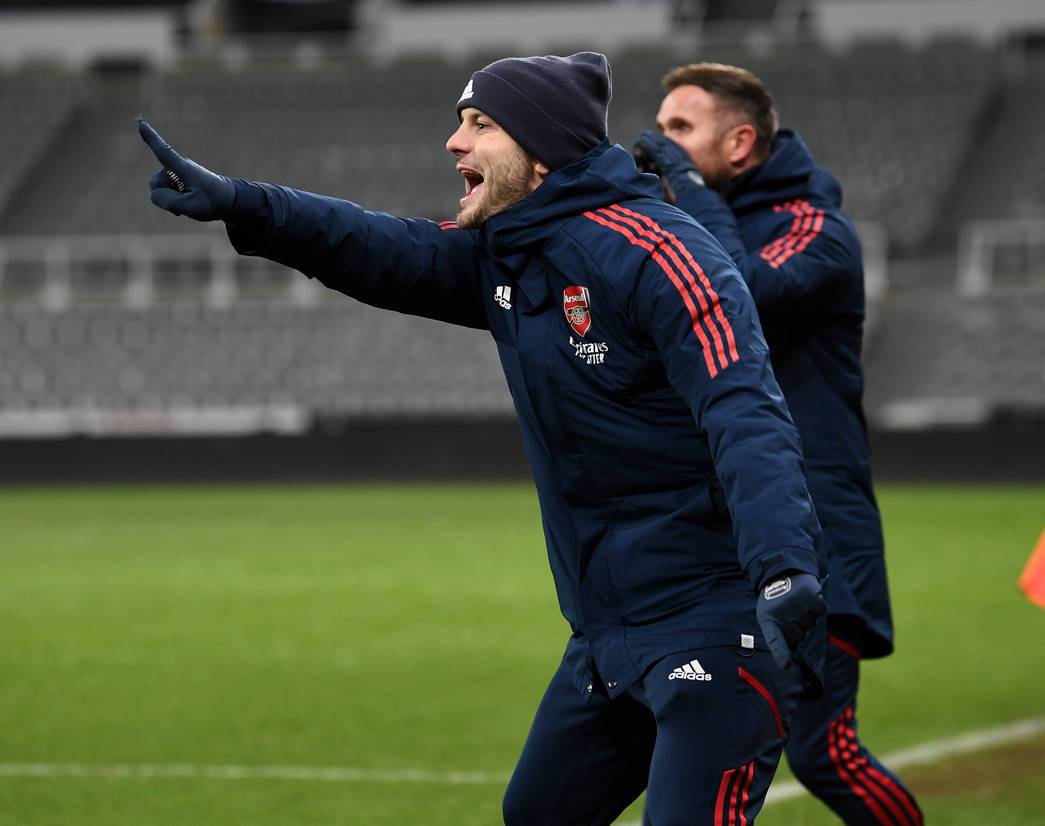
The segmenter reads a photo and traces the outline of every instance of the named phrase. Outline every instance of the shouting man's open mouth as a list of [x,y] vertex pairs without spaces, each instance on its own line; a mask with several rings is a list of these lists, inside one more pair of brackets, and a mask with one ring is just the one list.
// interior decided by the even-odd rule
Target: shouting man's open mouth
[[459,165],[457,169],[464,178],[465,182],[465,194],[460,200],[460,205],[461,209],[465,209],[477,202],[481,195],[483,187],[484,179],[483,175],[471,168]]

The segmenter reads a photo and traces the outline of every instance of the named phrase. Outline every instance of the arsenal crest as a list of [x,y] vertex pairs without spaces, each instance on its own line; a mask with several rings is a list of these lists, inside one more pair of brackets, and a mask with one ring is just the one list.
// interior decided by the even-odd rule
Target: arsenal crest
[[588,288],[581,286],[570,286],[563,289],[563,306],[566,318],[572,329],[581,337],[585,336],[591,325],[590,301]]

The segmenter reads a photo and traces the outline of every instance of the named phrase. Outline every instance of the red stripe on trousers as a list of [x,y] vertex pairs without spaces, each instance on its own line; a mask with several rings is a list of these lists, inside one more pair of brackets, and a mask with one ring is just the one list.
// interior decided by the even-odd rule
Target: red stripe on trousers
[[597,213],[618,223],[622,223],[633,228],[639,235],[653,242],[656,247],[663,248],[675,265],[677,272],[682,274],[689,285],[693,295],[698,299],[702,312],[702,318],[712,337],[721,367],[725,369],[729,365],[718,329],[711,319],[710,310],[703,294],[697,287],[692,275],[672,248],[663,244],[661,239],[635,221],[609,209],[601,209]]
[[714,818],[714,826],[725,826],[723,818],[724,812],[725,799],[731,778],[735,771],[734,769],[728,769],[723,774],[716,802]]
[[914,826],[921,826],[922,820],[917,808],[906,792],[891,778],[880,771],[870,762],[866,756],[859,753],[859,746],[857,732],[851,725],[855,714],[851,705],[844,713],[843,718],[839,718],[839,730],[843,731],[850,741],[858,746],[858,750],[853,761],[857,767],[854,772],[862,771],[869,776],[871,782],[877,781],[877,785],[882,788],[884,795],[880,795],[888,804],[890,794],[905,810],[907,820],[890,805],[890,809],[900,822],[909,822]]
[[732,328],[722,309],[720,300],[710,281],[702,269],[692,256],[687,247],[672,233],[662,228],[649,217],[627,209],[619,204],[610,206],[613,210],[634,216],[668,239],[683,255],[699,279],[707,294],[712,305],[715,317],[721,326],[726,336],[731,358],[734,362],[738,361],[739,357]]
[[739,791],[746,773],[747,766],[742,766],[737,771],[735,780],[730,798],[728,826],[737,826],[737,807]]
[[861,659],[861,655],[859,651],[856,647],[836,636],[828,634],[827,639],[827,643],[837,648],[857,660]]
[[751,761],[748,765],[747,770],[747,777],[744,786],[740,806],[740,826],[747,826],[746,808],[749,797],[750,788],[754,777],[755,761]]
[[870,770],[874,776],[880,778],[880,782],[886,787],[901,804],[909,815],[911,822],[914,826],[923,826],[923,821],[920,813],[917,807],[907,792],[890,778],[871,766]]
[[839,776],[854,793],[863,800],[878,822],[884,826],[893,826],[885,813],[871,794],[860,785],[856,778],[849,775],[843,762],[837,742],[838,737],[837,730],[838,721],[834,721],[829,725],[828,742],[828,750],[829,756]]
[[673,283],[683,300],[689,312],[692,322],[692,329],[697,336],[703,348],[703,353],[710,377],[714,379],[718,372],[711,353],[711,344],[701,327],[701,318],[685,287],[668,265],[664,258],[656,250],[651,244],[635,236],[627,229],[608,221],[599,215],[589,211],[583,214],[588,218],[625,236],[632,244],[643,248],[650,252],[651,257],[661,268]]
[[[920,826],[921,821],[907,798],[893,781],[874,767],[865,756],[858,756],[853,762],[859,767],[853,771],[858,774],[862,771],[867,777],[868,787],[872,784],[881,789],[881,793],[877,796],[883,801],[901,824],[912,826]],[[894,800],[898,802],[907,811],[901,811]]]
[[781,717],[775,700],[770,692],[751,674],[742,667],[738,667],[738,674],[753,687],[765,700],[769,705],[773,713],[779,734],[781,738],[785,738],[786,736]]
[[892,816],[890,823],[895,823],[899,826],[912,826],[898,805],[880,785],[874,781],[867,770],[869,764],[865,757],[856,756],[847,760],[845,764],[854,779],[862,784],[865,789],[874,796],[879,803],[883,804]]

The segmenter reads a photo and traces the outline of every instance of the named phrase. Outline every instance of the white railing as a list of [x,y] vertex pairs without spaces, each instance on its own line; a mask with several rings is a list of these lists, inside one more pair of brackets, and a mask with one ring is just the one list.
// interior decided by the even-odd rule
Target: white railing
[[[240,300],[246,284],[271,282],[273,273],[283,273],[283,286],[268,290],[270,299],[283,300],[298,306],[313,306],[323,292],[315,281],[267,260],[237,255],[223,232],[159,235],[125,234],[120,235],[0,236],[0,303],[10,299],[11,289],[6,289],[5,276],[19,268],[36,275],[23,299],[57,312],[68,308],[76,296],[100,292],[89,282],[99,265],[109,264],[114,272],[126,272],[125,287],[106,297],[121,307],[144,308],[164,300],[166,292],[164,270],[194,274],[197,281],[205,285],[195,298],[212,307],[225,308]],[[870,301],[882,298],[888,286],[888,236],[882,224],[866,221],[855,224],[863,250],[866,295]]]
[[974,221],[963,225],[959,239],[957,288],[963,295],[980,295],[996,289],[1045,289],[1045,219],[1015,219]]
[[19,409],[0,407],[0,438],[10,439],[67,437],[77,435],[96,436],[234,436],[268,433],[284,435],[297,435],[307,431],[312,421],[312,414],[303,405],[272,404],[227,406],[205,405],[192,406],[172,405],[146,408],[96,407],[69,406]]
[[[0,236],[0,301],[9,300],[16,287],[4,282],[20,273],[26,283],[20,286],[19,298],[55,311],[66,309],[75,300],[105,292],[108,300],[125,307],[146,307],[169,298],[179,298],[169,288],[173,280],[165,272],[185,274],[201,286],[194,298],[211,307],[228,307],[241,298],[243,292],[254,294],[251,284],[259,285],[258,292],[268,298],[306,307],[315,303],[321,291],[316,283],[295,272],[265,260],[238,256],[223,233],[182,235],[81,235],[30,237]],[[113,274],[124,274],[123,285],[112,294],[93,281],[104,266],[109,265]]]

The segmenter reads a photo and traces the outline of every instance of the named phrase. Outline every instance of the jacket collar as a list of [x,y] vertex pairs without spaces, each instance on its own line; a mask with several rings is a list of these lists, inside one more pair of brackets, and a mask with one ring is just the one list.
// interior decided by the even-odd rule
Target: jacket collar
[[807,146],[797,133],[789,129],[780,129],[775,138],[771,152],[765,162],[735,178],[726,189],[724,195],[734,213],[743,213],[799,197],[816,197],[837,207],[841,205],[841,188],[832,175],[815,163]]
[[660,197],[662,191],[656,176],[639,173],[630,154],[620,146],[604,141],[580,159],[553,172],[527,197],[489,219],[482,230],[482,238],[488,252],[498,267],[517,283],[535,309],[549,299],[545,267],[527,266],[528,259],[539,253],[541,249],[562,226],[580,214],[625,200],[641,197]]

